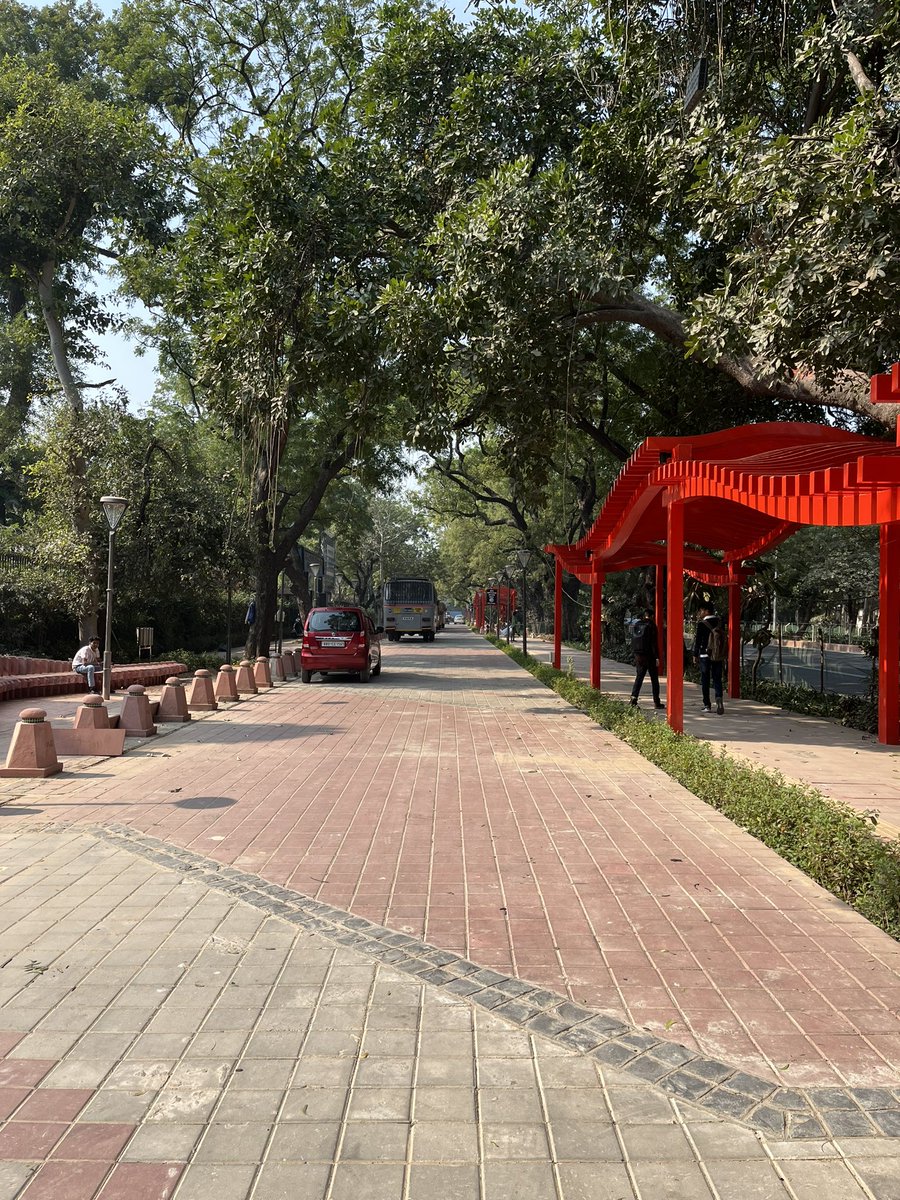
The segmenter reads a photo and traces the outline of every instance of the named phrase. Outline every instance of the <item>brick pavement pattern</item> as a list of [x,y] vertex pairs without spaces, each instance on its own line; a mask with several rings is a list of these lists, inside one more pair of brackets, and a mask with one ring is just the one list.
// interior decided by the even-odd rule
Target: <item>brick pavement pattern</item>
[[0,1200],[433,1200],[888,1200],[898,1196],[900,1139],[866,1138],[775,1142],[521,1029],[450,994],[255,908],[184,873],[168,870],[80,829],[30,825],[0,833],[0,923],[6,956],[0,978]]
[[900,947],[890,939],[470,634],[457,631],[434,644],[386,647],[384,676],[365,688],[334,677],[311,686],[291,683],[125,756],[35,785],[4,789],[3,822],[46,820],[130,826],[466,956],[475,962],[522,978],[786,1087],[893,1087],[900,1076]]

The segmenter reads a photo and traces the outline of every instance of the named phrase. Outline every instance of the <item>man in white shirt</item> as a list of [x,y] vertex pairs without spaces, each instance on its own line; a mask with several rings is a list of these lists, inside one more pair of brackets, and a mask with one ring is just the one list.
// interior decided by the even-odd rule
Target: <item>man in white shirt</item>
[[95,679],[96,671],[101,661],[99,651],[100,638],[94,637],[75,654],[72,663],[72,668],[76,673],[86,676],[88,685],[88,693],[99,693],[99,689],[95,685]]

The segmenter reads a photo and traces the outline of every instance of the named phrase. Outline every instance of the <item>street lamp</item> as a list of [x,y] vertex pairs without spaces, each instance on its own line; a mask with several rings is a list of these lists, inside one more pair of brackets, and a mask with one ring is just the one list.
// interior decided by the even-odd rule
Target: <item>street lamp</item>
[[531,556],[531,552],[528,548],[524,547],[517,550],[517,556],[522,569],[522,616],[523,620],[522,637],[522,648],[523,654],[527,655],[527,566]]
[[114,552],[116,531],[129,504],[128,499],[114,496],[101,497],[100,502],[109,527],[107,596],[105,620],[105,642],[103,664],[103,676],[102,695],[104,700],[109,700],[111,692],[112,653],[111,642],[114,589],[113,584]]
[[504,569],[506,577],[507,589],[506,611],[507,645],[509,645],[511,640],[512,620],[511,595],[511,582],[514,575],[514,568],[513,564],[508,564]]
[[312,591],[312,603],[311,607],[316,607],[318,599],[318,579],[321,569],[321,564],[317,561],[312,561],[309,566],[309,570],[312,575],[313,580]]

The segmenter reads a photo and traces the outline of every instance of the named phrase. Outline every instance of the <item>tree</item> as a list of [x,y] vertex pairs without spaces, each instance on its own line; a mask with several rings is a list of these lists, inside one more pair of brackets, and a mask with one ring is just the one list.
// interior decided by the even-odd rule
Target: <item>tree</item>
[[[636,326],[728,380],[728,423],[755,418],[761,400],[785,413],[814,412],[820,421],[835,409],[885,420],[867,404],[867,374],[896,354],[897,180],[892,144],[898,53],[893,9],[841,4],[834,19],[821,18],[818,4],[729,6],[719,27],[709,6],[662,6],[649,2],[608,7],[562,4],[530,14],[498,4],[464,27],[441,12],[387,10],[391,23],[368,84],[386,156],[402,161],[410,186],[397,204],[397,224],[414,228],[411,210],[432,206],[417,273],[402,280],[386,297],[420,361],[449,359],[457,376],[476,379],[513,403],[515,381],[539,377],[583,356],[583,330]],[[698,57],[707,53],[712,83],[693,116],[684,115],[685,82]],[[529,414],[546,412],[544,388],[528,387]]]
[[[111,323],[84,281],[103,259],[115,258],[136,231],[145,244],[161,238],[170,209],[163,181],[165,174],[160,134],[136,112],[97,98],[80,80],[66,80],[51,60],[33,67],[26,58],[5,58],[0,65],[0,277],[7,279],[6,346],[12,348],[9,361],[7,414],[13,424],[22,422],[32,393],[36,349],[27,315],[32,302],[43,323],[53,372],[73,415],[72,446],[69,465],[73,483],[71,522],[76,536],[87,541],[91,525],[84,453],[78,448],[86,385],[78,364],[91,359],[84,335]],[[79,617],[79,636],[84,640],[96,632],[98,593],[96,561],[85,565],[90,580]],[[8,23],[12,7],[3,10]]]

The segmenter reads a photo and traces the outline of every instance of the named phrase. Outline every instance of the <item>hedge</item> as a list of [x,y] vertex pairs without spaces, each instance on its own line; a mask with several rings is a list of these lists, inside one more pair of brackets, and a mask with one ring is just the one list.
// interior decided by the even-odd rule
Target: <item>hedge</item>
[[714,807],[891,936],[900,939],[900,838],[889,841],[875,832],[877,813],[858,810],[829,798],[807,785],[789,782],[776,772],[745,764],[691,736],[673,732],[666,724],[647,720],[640,709],[606,695],[583,682],[491,637],[491,641],[531,674],[671,776],[700,799]]

